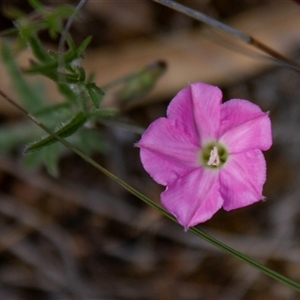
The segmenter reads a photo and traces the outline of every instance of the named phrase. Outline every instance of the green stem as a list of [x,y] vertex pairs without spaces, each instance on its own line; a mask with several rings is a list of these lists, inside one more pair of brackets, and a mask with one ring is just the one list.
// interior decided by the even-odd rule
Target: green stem
[[[47,127],[40,122],[33,116],[29,113],[22,107],[0,90],[0,95],[7,101],[19,110],[28,116],[28,118],[41,128],[54,137],[64,145],[70,149],[78,155],[87,162],[106,175],[115,181],[132,194],[138,198],[154,208],[166,216],[173,221],[177,222],[175,218],[170,213],[134,188],[121,179],[116,176],[100,165],[95,161],[86,155],[80,150],[53,132]],[[298,291],[300,291],[300,284],[268,268],[253,260],[247,256],[239,252],[217,240],[195,227],[192,227],[187,230],[189,231],[205,240],[211,244],[228,253],[273,278],[280,282],[281,282]]]
[[193,227],[188,230],[205,240],[211,244],[228,253],[246,263],[255,268],[274,279],[287,285],[292,288],[293,288],[298,291],[300,291],[300,284],[269,268],[253,260],[247,256],[238,251],[215,239],[214,238],[195,227]]

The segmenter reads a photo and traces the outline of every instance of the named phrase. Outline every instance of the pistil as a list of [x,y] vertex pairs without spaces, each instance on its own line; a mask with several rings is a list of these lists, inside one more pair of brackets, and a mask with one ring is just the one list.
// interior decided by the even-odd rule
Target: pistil
[[207,163],[207,165],[212,166],[219,166],[220,162],[220,158],[218,152],[218,150],[216,146],[215,145],[211,151],[210,150],[210,155],[209,159]]

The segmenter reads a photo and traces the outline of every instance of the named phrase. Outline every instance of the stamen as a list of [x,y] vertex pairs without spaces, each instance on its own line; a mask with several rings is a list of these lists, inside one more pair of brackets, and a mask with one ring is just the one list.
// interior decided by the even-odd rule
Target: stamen
[[212,166],[219,166],[220,162],[220,160],[217,147],[215,145],[212,150],[210,152],[210,157],[207,163],[207,165]]

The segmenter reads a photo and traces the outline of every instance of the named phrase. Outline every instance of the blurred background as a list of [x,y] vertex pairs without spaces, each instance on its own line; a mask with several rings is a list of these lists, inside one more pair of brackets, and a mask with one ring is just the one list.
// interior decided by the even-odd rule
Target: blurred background
[[[53,178],[43,168],[27,169],[21,161],[23,144],[10,153],[0,155],[0,299],[18,300],[29,299],[61,300],[68,299],[146,299],[174,300],[225,299],[245,300],[274,299],[299,299],[299,293],[264,275],[181,228],[146,205],[72,153],[66,153],[60,160],[59,177]],[[177,92],[191,82],[202,81],[220,86],[225,100],[233,98],[247,99],[259,105],[265,111],[270,111],[273,127],[273,147],[265,153],[268,168],[264,194],[267,199],[249,207],[230,212],[219,211],[212,219],[198,227],[228,245],[300,283],[300,175],[299,171],[300,157],[300,73],[276,64],[262,53],[227,35],[151,1],[99,1],[88,1],[72,25],[71,32],[76,42],[80,43],[88,34],[94,37],[82,63],[86,70],[94,72],[97,84],[101,87],[143,66],[158,64],[167,68],[149,93],[130,98],[123,97],[120,88],[109,91],[104,99],[103,106],[120,108],[119,122],[98,126],[104,147],[101,153],[93,153],[92,157],[112,172],[158,203],[162,187],[156,184],[143,169],[139,159],[139,150],[133,146],[141,137],[138,133],[155,119],[165,115],[167,105]],[[180,2],[244,31],[296,61],[300,61],[300,7],[293,1],[220,0],[180,1]],[[1,99],[0,108],[0,126],[12,125],[23,117]],[[0,65],[0,88],[9,95],[16,98],[12,82],[8,79],[4,67]],[[26,1],[1,0],[2,11],[9,3],[30,14],[31,9]],[[59,95],[48,82],[41,79],[52,101],[59,101]],[[52,49],[57,49],[57,41],[51,41],[47,34],[41,34],[42,41]],[[1,31],[10,27],[13,23],[2,14],[0,20]],[[27,65],[30,53],[26,50],[18,59],[20,66]],[[77,5],[76,1],[49,1],[40,1],[50,6],[66,3]]]

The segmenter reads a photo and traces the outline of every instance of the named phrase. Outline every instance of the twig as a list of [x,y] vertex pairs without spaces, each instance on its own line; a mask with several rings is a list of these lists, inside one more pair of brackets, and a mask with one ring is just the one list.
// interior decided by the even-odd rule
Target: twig
[[279,62],[284,65],[289,67],[298,72],[300,72],[300,65],[296,62],[286,57],[280,53],[274,50],[251,36],[246,34],[241,31],[223,23],[203,13],[187,7],[171,0],[153,0],[153,1],[163,5],[186,15],[199,21],[201,21],[213,27],[221,30],[233,36],[262,51],[272,57],[275,61]]

